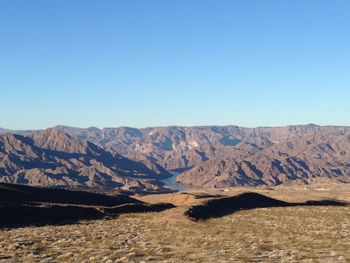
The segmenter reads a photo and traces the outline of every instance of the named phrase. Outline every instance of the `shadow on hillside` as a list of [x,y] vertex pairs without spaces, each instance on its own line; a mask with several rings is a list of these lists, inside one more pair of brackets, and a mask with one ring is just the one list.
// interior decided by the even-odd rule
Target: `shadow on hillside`
[[119,194],[115,195],[107,195],[83,191],[73,191],[61,189],[32,187],[28,186],[0,183],[0,228],[10,228],[32,226],[60,225],[76,223],[81,220],[92,220],[106,218],[113,218],[124,213],[158,212],[175,207],[174,205],[166,203],[156,204],[148,204],[140,201],[128,196]]
[[190,207],[185,213],[189,218],[196,221],[201,220],[205,220],[211,218],[216,218],[231,214],[241,210],[249,210],[259,208],[281,207],[302,206],[345,206],[349,204],[337,201],[330,200],[310,201],[299,203],[291,203],[275,199],[256,193],[244,193],[233,197],[228,197],[209,200],[203,204]]
[[108,207],[120,205],[128,203],[141,203],[141,202],[126,195],[119,194],[113,195],[108,195],[92,192],[77,190],[69,190],[57,188],[41,187],[36,187],[24,185],[14,184],[0,183],[0,204],[9,203],[11,204],[16,203],[24,204],[33,203],[46,203],[67,204],[76,205],[99,206],[106,206]]
[[33,226],[58,225],[70,224],[78,222],[80,220],[87,220],[100,219],[105,217],[105,214],[97,209],[90,207],[68,206],[52,205],[40,206],[20,205],[19,204],[12,206],[0,206],[0,212],[2,216],[0,218],[0,228],[11,228]]
[[34,226],[59,225],[73,224],[83,220],[91,220],[116,218],[119,214],[130,213],[159,212],[175,207],[174,205],[165,203],[163,204],[129,204],[113,207],[103,208],[105,207],[87,207],[67,205],[56,205],[46,204],[38,206],[28,205],[0,206],[0,228],[12,228]]

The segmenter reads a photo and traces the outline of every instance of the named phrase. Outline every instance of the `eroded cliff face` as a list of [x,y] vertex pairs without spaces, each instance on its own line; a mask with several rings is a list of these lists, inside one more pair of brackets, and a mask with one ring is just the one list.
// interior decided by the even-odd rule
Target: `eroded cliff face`
[[[92,128],[84,129],[61,126],[49,129],[50,133],[46,136],[44,132],[26,132],[39,148],[52,149],[63,152],[78,152],[84,154],[90,153],[94,156],[105,155],[119,156],[124,162],[123,171],[128,170],[131,160],[152,172],[135,172],[139,174],[146,174],[145,178],[163,178],[169,176],[168,170],[180,170],[185,171],[178,176],[177,180],[184,184],[197,187],[257,186],[262,185],[277,185],[293,181],[297,181],[308,184],[320,178],[336,181],[348,181],[350,176],[350,127],[303,125],[271,128],[243,128],[235,126],[165,127],[139,129],[123,127],[102,129]],[[107,169],[111,169],[116,173],[122,173],[104,162],[96,162],[88,168],[84,168],[85,174],[96,174],[96,169],[108,175],[112,173]],[[134,178],[135,176],[122,175],[121,178]],[[117,183],[125,184],[125,180],[121,182],[115,179]],[[64,141],[68,133],[70,140]],[[136,181],[141,184],[145,181]]]
[[161,184],[156,180],[161,176],[157,173],[149,169],[143,164],[129,159],[117,154],[106,151],[90,142],[86,141],[79,141],[57,129],[48,129],[48,130],[34,132],[27,137],[15,134],[7,133],[0,135],[0,182],[53,186],[109,189],[122,188],[126,189],[149,190],[149,191],[162,189]]

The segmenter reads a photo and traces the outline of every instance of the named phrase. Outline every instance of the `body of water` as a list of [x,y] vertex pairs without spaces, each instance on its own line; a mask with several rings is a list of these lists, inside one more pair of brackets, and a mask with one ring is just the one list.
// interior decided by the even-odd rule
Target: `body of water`
[[168,178],[161,180],[160,181],[169,186],[173,190],[179,191],[184,190],[184,185],[181,184],[176,182],[176,177],[181,173],[179,172],[171,172],[172,176]]

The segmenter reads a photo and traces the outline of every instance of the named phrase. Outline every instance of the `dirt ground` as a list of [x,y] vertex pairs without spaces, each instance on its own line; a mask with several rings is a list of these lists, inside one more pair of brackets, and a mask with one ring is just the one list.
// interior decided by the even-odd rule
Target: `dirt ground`
[[207,198],[214,198],[220,195],[229,196],[248,191],[254,191],[287,201],[297,201],[331,199],[342,201],[350,201],[350,188],[339,188],[337,189],[310,189],[304,188],[246,189],[193,190],[182,193],[147,196],[138,196],[139,199],[150,202],[170,202],[176,204],[177,208],[157,213],[123,214],[116,218],[92,221],[84,221],[77,224],[60,226],[31,227],[0,230],[0,262],[165,262],[350,262],[350,207],[303,207],[263,208],[236,212],[230,215],[201,222],[193,222],[183,215],[189,205],[200,203]]

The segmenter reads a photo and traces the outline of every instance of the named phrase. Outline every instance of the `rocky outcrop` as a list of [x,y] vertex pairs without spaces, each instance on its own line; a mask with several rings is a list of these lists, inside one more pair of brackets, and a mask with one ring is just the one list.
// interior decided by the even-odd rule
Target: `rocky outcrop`
[[157,181],[162,175],[149,169],[142,163],[131,160],[120,155],[109,152],[87,141],[79,141],[57,129],[47,129],[49,130],[34,132],[29,137],[8,133],[0,135],[0,182],[53,186],[87,188],[110,189],[121,188],[126,189],[152,191],[157,191],[162,189],[162,184]]
[[275,185],[292,181],[299,181],[305,183],[311,183],[318,178],[330,178],[339,181],[348,181],[350,173],[350,146],[349,142],[350,134],[350,127],[330,126],[319,126],[311,124],[306,125],[279,127],[244,128],[235,126],[177,127],[172,126],[168,127],[137,129],[132,128],[86,129],[81,129],[66,127],[56,127],[77,138],[85,140],[91,140],[99,145],[111,147],[117,151],[135,160],[143,160],[147,159],[169,170],[187,170],[178,176],[178,181],[184,184],[197,187],[213,187]]
[[240,156],[236,155],[222,159],[212,158],[205,162],[196,165],[189,170],[179,175],[178,181],[193,186],[212,186],[216,187],[239,186],[277,185],[292,181],[299,181],[309,184],[320,178],[325,178],[330,179],[336,182],[343,181],[349,181],[350,175],[350,141],[348,137],[348,133],[341,135],[334,133],[330,133],[325,136],[318,134],[292,137],[281,142],[272,145],[259,151],[248,153]]
[[[36,145],[43,148],[54,149],[64,152],[79,152],[83,149],[88,150],[93,156],[99,156],[101,151],[108,152],[113,156],[123,156],[137,163],[141,163],[153,173],[153,178],[168,177],[171,170],[183,171],[177,179],[180,183],[195,187],[214,187],[276,185],[292,182],[309,184],[319,179],[337,182],[345,182],[350,181],[350,127],[332,126],[319,126],[311,124],[306,125],[279,127],[244,128],[235,126],[224,126],[180,127],[173,126],[138,129],[125,127],[100,129],[96,128],[89,128],[85,129],[61,126],[50,129],[52,137],[45,137],[45,132],[21,132],[29,135]],[[84,174],[92,175],[96,173],[95,169],[103,170],[103,174],[110,174],[110,167],[104,163],[102,167],[97,161],[95,164],[84,168]],[[134,181],[126,183],[133,187],[143,187],[143,181]],[[77,140],[65,142],[63,134],[68,134]]]

